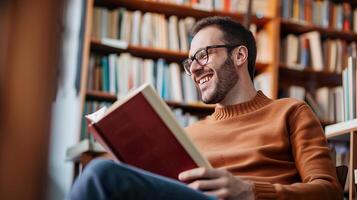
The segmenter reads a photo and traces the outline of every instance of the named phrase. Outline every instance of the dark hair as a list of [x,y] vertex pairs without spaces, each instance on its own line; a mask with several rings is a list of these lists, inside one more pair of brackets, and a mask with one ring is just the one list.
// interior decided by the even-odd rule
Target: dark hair
[[254,80],[255,66],[256,56],[257,52],[256,47],[256,43],[253,35],[251,32],[238,22],[229,17],[224,17],[214,16],[210,17],[204,18],[200,20],[192,27],[191,32],[192,36],[196,35],[200,30],[209,26],[215,26],[223,32],[223,40],[226,44],[230,45],[235,44],[244,45],[248,50],[248,69],[250,77],[252,81]]

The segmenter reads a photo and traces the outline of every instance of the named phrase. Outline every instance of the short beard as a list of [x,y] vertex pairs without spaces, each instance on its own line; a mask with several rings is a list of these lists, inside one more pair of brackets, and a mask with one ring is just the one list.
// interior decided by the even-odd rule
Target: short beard
[[207,104],[215,104],[220,102],[225,98],[227,94],[234,86],[237,82],[238,80],[238,76],[234,68],[234,63],[232,59],[228,56],[224,63],[216,70],[217,80],[216,87],[214,90],[212,95],[206,99],[202,99],[203,102]]

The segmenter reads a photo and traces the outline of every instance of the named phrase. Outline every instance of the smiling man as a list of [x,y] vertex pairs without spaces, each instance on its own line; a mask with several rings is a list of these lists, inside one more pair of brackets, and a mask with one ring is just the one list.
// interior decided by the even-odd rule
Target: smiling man
[[330,157],[326,139],[319,122],[309,107],[303,102],[292,99],[271,100],[260,91],[255,90],[253,83],[256,54],[256,47],[253,35],[241,25],[229,18],[221,17],[211,17],[200,20],[193,28],[193,38],[190,49],[189,58],[182,62],[186,73],[191,76],[201,94],[202,101],[211,104],[216,104],[215,112],[207,118],[188,127],[187,132],[197,146],[210,162],[215,169],[198,168],[183,172],[179,175],[179,179],[185,184],[121,164],[101,160],[92,162],[73,186],[69,199],[223,199],[238,200],[268,199],[342,199],[342,191],[336,177],[335,168]]

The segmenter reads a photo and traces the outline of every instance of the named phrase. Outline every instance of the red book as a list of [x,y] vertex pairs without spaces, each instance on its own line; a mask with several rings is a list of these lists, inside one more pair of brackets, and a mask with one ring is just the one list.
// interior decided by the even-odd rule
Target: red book
[[106,111],[102,109],[86,117],[91,122],[89,125],[89,130],[100,144],[118,160],[142,169],[174,179],[178,179],[178,174],[183,171],[199,167],[211,167],[208,161],[202,156],[186,134],[183,129],[176,121],[170,109],[149,84],[140,87],[131,93],[125,98],[116,102]]

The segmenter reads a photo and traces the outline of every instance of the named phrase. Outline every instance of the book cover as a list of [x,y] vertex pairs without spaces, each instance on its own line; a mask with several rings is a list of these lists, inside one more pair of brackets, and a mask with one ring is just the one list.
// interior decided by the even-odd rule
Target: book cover
[[311,31],[313,32],[309,32],[302,35],[302,37],[307,38],[309,42],[310,52],[311,54],[312,68],[317,71],[322,71],[324,70],[324,66],[322,54],[322,49],[320,37],[320,33],[316,31]]
[[88,117],[92,122],[89,126],[90,131],[98,142],[116,158],[120,161],[151,172],[175,179],[178,179],[178,174],[183,171],[195,168],[200,166],[205,167],[211,167],[208,161],[202,156],[186,134],[183,129],[176,121],[168,106],[162,101],[149,84],[146,84],[133,91],[125,98],[116,102],[106,111],[101,110],[97,111],[103,113],[99,119]]

